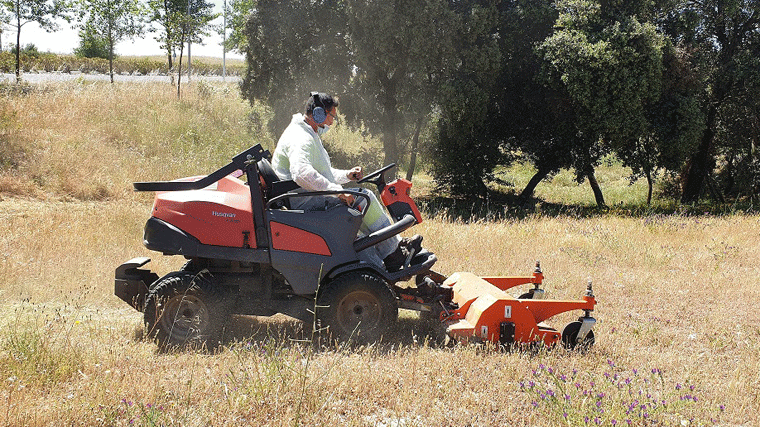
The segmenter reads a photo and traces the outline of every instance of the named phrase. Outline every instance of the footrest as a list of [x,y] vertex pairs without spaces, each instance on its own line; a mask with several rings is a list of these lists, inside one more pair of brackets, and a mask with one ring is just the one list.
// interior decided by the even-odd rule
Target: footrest
[[437,260],[436,255],[428,251],[424,250],[413,257],[409,266],[395,272],[388,273],[387,278],[393,281],[403,281],[411,279],[413,276],[424,273],[431,269]]

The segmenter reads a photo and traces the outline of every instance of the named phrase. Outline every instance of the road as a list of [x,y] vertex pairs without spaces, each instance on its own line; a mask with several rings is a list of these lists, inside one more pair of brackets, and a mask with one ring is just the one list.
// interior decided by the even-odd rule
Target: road
[[[71,73],[23,73],[21,77],[23,81],[30,83],[61,82],[82,79],[93,81],[110,81],[110,76],[107,74],[87,74],[79,72],[73,72]],[[171,82],[171,76],[165,75],[114,75],[115,82]],[[202,80],[218,82],[241,82],[240,76],[228,76],[224,79],[220,76],[191,75],[191,81],[195,81]],[[11,83],[15,82],[15,74],[0,73],[0,83]],[[187,81],[187,77],[183,75],[183,81]]]

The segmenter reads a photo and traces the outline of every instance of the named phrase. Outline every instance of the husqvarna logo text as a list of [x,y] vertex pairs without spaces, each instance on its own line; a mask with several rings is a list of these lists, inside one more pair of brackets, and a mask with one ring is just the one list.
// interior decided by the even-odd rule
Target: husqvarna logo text
[[233,213],[229,213],[212,211],[212,215],[215,216],[220,217],[231,218],[235,218],[237,214]]

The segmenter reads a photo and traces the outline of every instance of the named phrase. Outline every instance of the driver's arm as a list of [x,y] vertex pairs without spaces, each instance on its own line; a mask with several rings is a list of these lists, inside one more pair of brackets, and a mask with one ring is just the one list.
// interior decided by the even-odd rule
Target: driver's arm
[[[305,144],[294,147],[289,154],[290,168],[290,173],[294,181],[301,187],[307,190],[312,191],[342,190],[342,186],[338,183],[331,182],[317,171],[312,164],[316,159],[312,149],[311,144]],[[344,171],[343,180],[347,181],[346,171]]]

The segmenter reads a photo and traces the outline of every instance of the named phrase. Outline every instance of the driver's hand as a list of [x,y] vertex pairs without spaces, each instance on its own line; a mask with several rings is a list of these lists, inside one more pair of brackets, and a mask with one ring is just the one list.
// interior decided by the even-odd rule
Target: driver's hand
[[353,195],[349,194],[340,194],[339,193],[338,198],[349,206],[353,206],[355,199]]
[[353,181],[357,181],[363,178],[363,172],[362,167],[358,166],[356,166],[349,171],[347,175],[348,178]]

